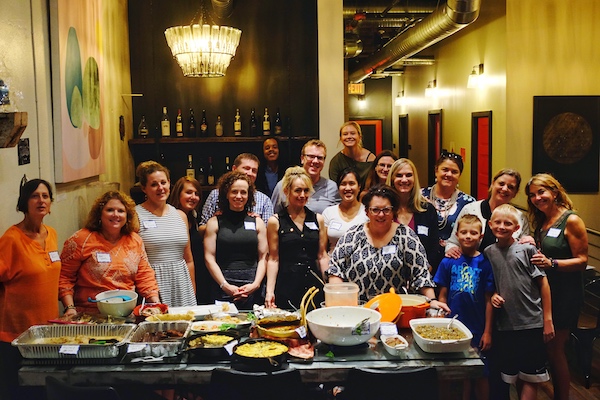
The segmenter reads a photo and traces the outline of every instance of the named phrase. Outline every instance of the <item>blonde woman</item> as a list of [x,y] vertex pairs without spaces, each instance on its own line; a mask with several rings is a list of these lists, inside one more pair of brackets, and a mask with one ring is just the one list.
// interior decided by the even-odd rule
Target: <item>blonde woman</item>
[[359,182],[363,187],[372,164],[375,159],[375,155],[369,150],[364,148],[362,142],[362,133],[360,125],[354,121],[348,121],[341,126],[339,134],[340,140],[344,148],[332,158],[329,168],[329,176],[332,181],[337,181],[339,173],[346,168],[351,167],[355,169],[359,175]]
[[291,167],[286,170],[281,187],[287,203],[284,209],[270,218],[267,225],[267,235],[269,251],[269,256],[267,264],[267,284],[265,302],[266,307],[298,308],[303,295],[311,286],[321,286],[319,280],[328,266],[329,258],[326,251],[328,242],[327,233],[322,215],[315,213],[306,207],[309,198],[313,191],[311,178],[302,167]]

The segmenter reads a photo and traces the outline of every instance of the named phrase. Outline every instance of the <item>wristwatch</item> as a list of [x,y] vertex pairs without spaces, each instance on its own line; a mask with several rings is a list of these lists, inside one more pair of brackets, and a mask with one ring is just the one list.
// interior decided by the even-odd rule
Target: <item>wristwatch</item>
[[551,264],[551,268],[553,269],[557,269],[558,267],[558,261],[556,259],[550,258]]

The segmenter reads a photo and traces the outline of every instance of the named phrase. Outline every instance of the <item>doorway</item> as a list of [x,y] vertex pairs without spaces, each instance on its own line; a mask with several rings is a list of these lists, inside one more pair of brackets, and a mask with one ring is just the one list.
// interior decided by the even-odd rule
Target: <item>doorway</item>
[[428,113],[428,186],[435,184],[435,163],[442,151],[442,109],[437,110],[430,110]]
[[471,161],[471,169],[472,173],[471,186],[471,195],[478,200],[486,199],[488,195],[488,189],[491,182],[492,144],[492,111],[487,111],[483,112],[476,112],[472,113],[472,130],[471,134],[472,138],[471,146],[472,150]]

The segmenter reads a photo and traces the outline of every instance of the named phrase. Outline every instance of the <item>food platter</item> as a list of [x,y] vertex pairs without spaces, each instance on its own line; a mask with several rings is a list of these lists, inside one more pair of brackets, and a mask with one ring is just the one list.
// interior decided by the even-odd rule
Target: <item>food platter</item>
[[[459,320],[453,320],[450,318],[420,318],[416,319],[410,320],[410,324],[413,334],[414,341],[418,344],[420,348],[426,352],[433,353],[460,352],[469,350],[471,341],[473,336],[470,330]],[[464,337],[457,339],[432,339],[424,337],[417,332],[419,328],[427,325],[436,328],[446,328],[451,321],[453,321],[453,327],[464,334]]]
[[185,307],[170,307],[168,312],[171,314],[183,314],[192,313],[194,317],[193,320],[200,321],[206,319],[214,314],[220,314],[222,313],[230,315],[235,315],[239,313],[239,311],[234,303],[225,302],[221,302],[217,304],[206,305],[202,305]]
[[[177,356],[190,329],[190,323],[185,321],[171,321],[169,322],[143,322],[139,324],[127,341],[128,345],[127,353],[137,357],[144,357],[148,356],[159,357],[173,357]],[[156,338],[160,335],[163,337]]]
[[[237,344],[239,337],[239,333],[233,329],[228,331],[212,333],[203,333],[193,334],[187,337],[183,348],[183,352],[188,354],[190,361],[198,361],[204,358],[215,359],[213,358],[223,359],[227,359],[231,356],[225,347]],[[226,337],[230,338],[221,342],[220,337]],[[213,336],[217,340],[212,340]]]

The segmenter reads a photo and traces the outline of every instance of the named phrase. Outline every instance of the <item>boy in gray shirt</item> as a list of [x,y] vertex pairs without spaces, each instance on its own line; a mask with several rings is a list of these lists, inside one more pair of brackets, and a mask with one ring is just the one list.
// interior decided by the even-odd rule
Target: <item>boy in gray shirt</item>
[[537,399],[537,383],[550,380],[546,367],[546,353],[544,343],[554,338],[554,329],[552,321],[550,289],[545,273],[532,264],[529,259],[539,251],[533,245],[517,243],[512,236],[519,227],[518,212],[513,206],[506,204],[496,208],[489,221],[489,225],[498,242],[490,246],[483,251],[492,264],[496,289],[491,301],[496,311],[494,316],[498,332],[494,340],[494,346],[499,359],[502,381],[517,385],[521,399]]

